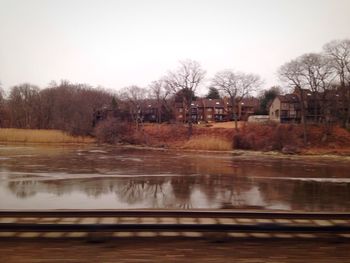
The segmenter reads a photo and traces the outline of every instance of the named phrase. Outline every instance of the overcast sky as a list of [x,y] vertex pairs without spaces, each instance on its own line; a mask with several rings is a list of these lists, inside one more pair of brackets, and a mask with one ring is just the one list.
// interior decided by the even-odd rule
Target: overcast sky
[[259,74],[265,81],[266,88],[279,83],[276,72],[280,65],[304,53],[321,51],[323,45],[332,40],[350,38],[350,0],[113,0],[0,0],[0,80],[4,89],[20,83],[28,82],[44,87],[51,81],[65,79],[72,82],[88,83],[95,86],[99,85],[111,89],[118,89],[131,85],[145,86],[177,66],[179,60],[189,59],[198,60],[206,71],[208,80],[218,71],[224,69],[232,69]]

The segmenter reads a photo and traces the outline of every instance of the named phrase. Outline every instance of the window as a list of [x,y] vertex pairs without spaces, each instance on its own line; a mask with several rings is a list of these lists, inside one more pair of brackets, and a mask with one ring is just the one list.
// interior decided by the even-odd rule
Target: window
[[208,108],[207,110],[208,112],[212,112],[212,108]]
[[286,110],[282,110],[281,113],[281,117],[288,117],[288,111]]
[[179,117],[177,118],[183,118],[183,115],[181,114],[177,116]]
[[183,112],[183,108],[179,108],[178,110],[179,112]]
[[212,118],[212,115],[207,115],[207,118],[210,119]]
[[282,103],[281,106],[282,109],[287,110],[289,108],[289,104],[287,103]]

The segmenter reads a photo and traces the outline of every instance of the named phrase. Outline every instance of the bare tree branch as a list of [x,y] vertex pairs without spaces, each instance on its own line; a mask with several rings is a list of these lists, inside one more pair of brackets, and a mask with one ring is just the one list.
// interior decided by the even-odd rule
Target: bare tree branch
[[212,80],[212,86],[216,88],[225,94],[229,97],[231,102],[233,119],[235,120],[235,128],[238,129],[237,120],[237,107],[242,100],[260,87],[262,83],[260,76],[253,74],[248,74],[239,72],[235,72],[231,70],[225,70],[217,73]]
[[186,106],[185,111],[188,116],[187,121],[189,125],[189,129],[188,131],[190,137],[192,134],[192,122],[191,105],[193,100],[193,96],[198,88],[202,83],[204,79],[205,75],[205,71],[203,70],[198,62],[191,60],[180,61],[180,65],[178,69],[174,71],[170,71],[166,77],[165,80],[168,87],[172,92],[172,93],[176,94],[182,91],[182,98],[185,105]]

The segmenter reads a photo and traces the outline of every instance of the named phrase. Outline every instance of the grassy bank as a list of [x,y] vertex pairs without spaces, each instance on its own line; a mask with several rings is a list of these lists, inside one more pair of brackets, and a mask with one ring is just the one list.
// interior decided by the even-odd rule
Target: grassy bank
[[22,129],[0,129],[0,142],[5,143],[58,143],[56,144],[63,143],[91,143],[95,141],[94,139],[89,137],[76,136],[71,136],[61,131],[55,130],[44,130]]
[[[324,140],[324,136],[323,127],[319,125],[309,125],[308,130],[308,144],[304,146],[303,139],[303,131],[301,125],[289,124],[274,124],[272,123],[266,124],[242,123],[237,131],[232,128],[193,126],[193,135],[189,140],[186,126],[178,124],[168,125],[164,124],[160,125],[145,125],[144,130],[144,136],[139,138],[139,144],[145,144],[149,146],[158,146],[181,149],[206,150],[222,151],[233,150],[273,151],[289,153],[314,154],[335,154],[348,155],[350,152],[350,132],[340,127],[334,127],[331,134]],[[147,139],[142,141],[143,138]]]
[[[180,124],[145,124],[143,130],[136,131],[135,127],[124,128],[106,127],[107,134],[109,137],[111,132],[121,134],[118,142],[136,145],[177,149],[196,150],[223,151],[238,150],[269,151],[274,151],[288,153],[296,153],[316,155],[323,154],[350,155],[350,132],[339,127],[334,127],[326,142],[323,137],[323,130],[321,126],[308,126],[308,144],[304,146],[302,128],[300,125],[287,124],[257,124],[243,123],[237,131],[232,128],[222,128],[199,126],[193,126],[193,134],[189,140],[188,135],[188,131],[186,125]],[[83,144],[95,142],[95,138],[87,137],[76,137],[57,130],[4,129],[0,129],[0,143],[32,143],[55,144],[65,144],[74,143]],[[104,143],[110,143],[105,141],[101,140]],[[98,136],[97,136],[97,141],[100,141]]]
[[227,151],[232,150],[232,141],[228,140],[224,138],[212,137],[211,137],[203,135],[201,136],[193,137],[189,139],[189,140],[185,142],[182,148],[185,149],[201,150],[222,151]]

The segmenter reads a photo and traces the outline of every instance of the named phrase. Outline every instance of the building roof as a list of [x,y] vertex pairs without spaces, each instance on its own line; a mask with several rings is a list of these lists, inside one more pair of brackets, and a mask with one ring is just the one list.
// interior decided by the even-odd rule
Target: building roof
[[295,94],[286,94],[284,95],[279,95],[277,96],[281,102],[286,103],[295,103],[299,102],[299,97]]
[[245,105],[243,106],[252,107],[259,107],[260,102],[259,99],[252,97],[246,97],[248,98],[243,98],[241,102],[242,106]]
[[143,108],[157,108],[158,102],[157,104],[157,100],[153,99],[145,99],[140,102],[140,106]]
[[[193,108],[197,107],[214,108],[223,108],[226,106],[231,106],[231,104],[230,100],[226,99],[210,99],[202,98],[194,101],[192,103],[191,107]],[[243,106],[250,107],[259,107],[259,99],[252,97],[248,97],[250,98],[245,98],[241,101],[241,105]],[[178,102],[175,105],[176,108],[182,108],[183,104]]]
[[201,99],[201,102],[203,106],[208,107],[224,107],[224,100],[222,99]]

